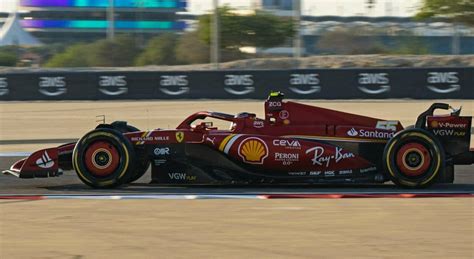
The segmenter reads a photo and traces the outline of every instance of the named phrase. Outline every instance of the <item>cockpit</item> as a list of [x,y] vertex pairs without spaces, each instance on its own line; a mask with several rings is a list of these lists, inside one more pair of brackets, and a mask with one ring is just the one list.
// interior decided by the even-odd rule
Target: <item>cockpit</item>
[[253,113],[243,112],[239,113],[235,115],[217,112],[207,112],[205,111],[196,113],[190,116],[181,123],[177,128],[180,129],[208,130],[226,130],[233,131],[237,129],[240,125],[244,125],[246,120],[255,120],[257,115]]
[[286,120],[285,115],[286,111],[282,110],[283,102],[283,94],[279,92],[273,92],[269,97],[265,103],[265,119],[257,118],[256,113],[242,112],[234,115],[218,112],[202,111],[191,115],[182,122],[177,128],[178,129],[209,130],[225,130],[229,131],[242,130],[247,125],[253,128],[258,129],[263,127],[265,123],[274,124],[279,122],[280,119],[284,125]]

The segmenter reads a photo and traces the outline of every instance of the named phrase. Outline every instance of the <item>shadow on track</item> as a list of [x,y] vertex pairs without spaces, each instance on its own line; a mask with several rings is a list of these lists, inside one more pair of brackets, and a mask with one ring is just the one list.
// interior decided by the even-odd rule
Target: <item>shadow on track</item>
[[426,189],[413,190],[409,189],[401,189],[390,183],[384,184],[346,184],[342,185],[316,184],[310,185],[306,184],[296,185],[208,185],[204,186],[200,185],[194,186],[165,185],[149,184],[151,178],[150,171],[135,183],[115,189],[93,189],[87,186],[80,181],[74,172],[70,171],[59,177],[28,179],[20,179],[10,176],[0,175],[0,194],[7,195],[18,194],[23,195],[27,194],[38,195],[49,194],[53,195],[72,194],[94,195],[97,194],[151,194],[259,194],[292,193],[296,194],[315,193],[424,193],[474,193],[474,166],[462,166],[456,169],[456,179],[454,184],[438,184]]
[[66,193],[87,194],[255,194],[292,193],[296,194],[315,193],[472,193],[474,189],[474,184],[445,184],[435,185],[430,188],[424,189],[401,189],[392,184],[368,185],[278,185],[234,185],[190,186],[168,185],[160,185],[141,183],[137,183],[115,189],[94,189],[86,187],[82,184],[70,184],[44,188],[50,194],[62,194]]

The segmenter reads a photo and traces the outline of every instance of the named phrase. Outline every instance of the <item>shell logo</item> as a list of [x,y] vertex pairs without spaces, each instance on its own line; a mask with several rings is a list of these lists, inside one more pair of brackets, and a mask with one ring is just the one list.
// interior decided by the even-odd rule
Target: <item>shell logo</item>
[[262,139],[255,137],[250,137],[243,140],[240,144],[238,148],[238,153],[241,158],[247,163],[254,164],[263,164],[264,159],[268,156],[268,148],[266,144]]
[[431,124],[432,129],[433,128],[437,128],[439,125],[438,121],[432,121]]

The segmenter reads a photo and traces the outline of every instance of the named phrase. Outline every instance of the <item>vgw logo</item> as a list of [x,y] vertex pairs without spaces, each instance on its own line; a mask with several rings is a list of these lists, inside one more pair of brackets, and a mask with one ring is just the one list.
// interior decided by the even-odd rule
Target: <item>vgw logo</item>
[[321,89],[319,75],[315,73],[310,73],[312,74],[292,74],[291,73],[289,82],[291,86],[288,88],[292,91],[298,94],[305,95],[316,93],[321,91]]
[[466,132],[458,131],[453,130],[455,129],[434,129],[433,132],[435,135],[440,136],[449,136],[464,137],[466,134]]
[[387,92],[389,92],[391,88],[389,84],[390,84],[390,81],[387,73],[359,73],[358,76],[358,82],[359,84],[358,89],[363,92],[369,94],[373,95],[380,94]]
[[39,80],[39,92],[44,95],[49,96],[58,96],[63,94],[67,92],[65,77],[40,77]]
[[0,78],[0,96],[7,95],[9,93],[8,84],[7,78]]
[[162,75],[160,78],[160,85],[159,90],[164,93],[168,95],[176,96],[177,95],[181,95],[189,92],[191,90],[188,86],[189,82],[187,76],[188,75]]
[[432,91],[438,93],[443,94],[452,93],[450,92],[460,91],[461,87],[458,83],[460,82],[459,77],[457,72],[428,72],[427,77],[427,84],[428,82],[427,88]]
[[168,173],[169,178],[172,180],[182,180],[193,181],[197,179],[197,177],[193,175],[188,175],[185,173]]
[[106,95],[113,96],[121,95],[127,93],[128,91],[126,76],[122,76],[120,75],[118,76],[100,76],[99,85],[99,91]]
[[253,77],[253,75],[225,75],[224,85],[227,86],[223,89],[227,92],[234,95],[244,95],[249,94],[255,91],[255,87],[253,87],[254,82]]

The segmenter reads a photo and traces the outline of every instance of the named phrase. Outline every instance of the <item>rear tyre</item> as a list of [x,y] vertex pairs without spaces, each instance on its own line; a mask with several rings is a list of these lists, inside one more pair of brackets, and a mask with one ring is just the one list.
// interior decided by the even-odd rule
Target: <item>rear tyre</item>
[[92,131],[83,136],[77,143],[73,151],[73,167],[81,181],[90,186],[96,188],[111,188],[116,187],[128,182],[133,175],[136,159],[135,153],[132,145],[128,139],[124,137],[122,133],[116,130],[107,128],[100,128]]
[[385,147],[383,157],[383,163],[385,171],[393,182],[398,186],[406,188],[424,188],[429,186],[436,182],[443,173],[445,160],[444,150],[438,140],[429,132],[422,129],[412,128],[401,131],[388,142]]

